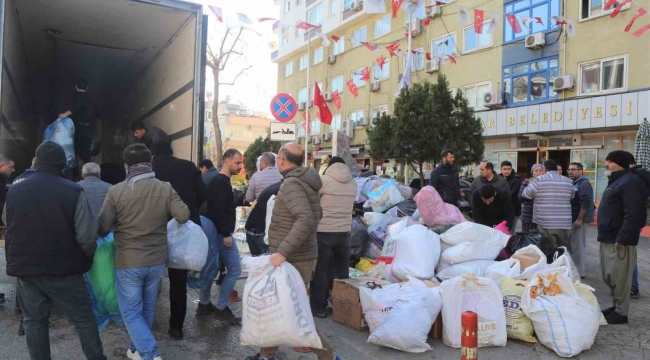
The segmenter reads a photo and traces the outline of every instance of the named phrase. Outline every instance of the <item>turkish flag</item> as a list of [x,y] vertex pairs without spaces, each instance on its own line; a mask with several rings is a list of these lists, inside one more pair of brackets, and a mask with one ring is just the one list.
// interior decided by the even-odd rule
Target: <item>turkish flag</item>
[[516,16],[512,14],[507,14],[506,17],[508,22],[511,26],[515,33],[516,34],[518,34],[522,32],[522,29],[520,24]]
[[392,18],[396,18],[397,17],[397,13],[400,8],[401,4],[402,4],[402,0],[392,0]]
[[455,57],[450,55],[447,55],[452,64],[457,64]]
[[646,14],[648,12],[643,8],[639,8],[639,9],[637,12],[631,19],[628,23],[624,30],[625,32],[629,32],[629,31],[631,28],[636,19]]
[[484,19],[484,10],[474,9],[474,29],[476,34],[482,34],[483,23]]
[[422,23],[425,26],[429,26],[431,22],[431,18],[429,17],[428,17],[424,19]]
[[318,26],[302,21],[304,22],[300,22],[296,27],[300,29],[307,30],[312,29],[310,28],[315,28]]
[[426,59],[430,61],[432,60],[432,54],[429,52],[427,52],[426,55]]
[[537,23],[542,24],[540,25],[544,25],[543,22],[542,18],[540,17],[534,17]]
[[346,82],[347,87],[351,94],[356,98],[358,95],[358,90],[357,86],[354,82],[352,78]]
[[618,6],[611,14],[610,16],[611,18],[615,18],[617,16],[624,6],[632,2],[632,0],[623,0]]
[[631,34],[636,37],[640,37],[645,31],[650,30],[650,24],[648,24],[643,27],[639,29],[633,33]]
[[209,5],[208,6],[213,13],[216,17],[218,22],[223,22],[222,17],[222,8]]
[[320,121],[326,124],[331,124],[332,120],[332,114],[328,107],[326,102],[324,98],[321,93],[320,89],[317,82],[315,82],[314,89],[314,93],[313,104],[318,107],[320,115]]
[[364,81],[368,81],[370,78],[370,72],[367,66],[362,69],[362,75],[361,80]]
[[338,42],[340,39],[340,37],[335,35],[332,35],[331,37],[333,41]]
[[378,46],[375,45],[367,42],[361,42],[361,44],[369,50],[374,52],[374,51],[378,50]]
[[341,102],[340,94],[339,94],[338,90],[334,90],[336,91],[332,92],[332,99],[337,109],[340,109],[342,105]]

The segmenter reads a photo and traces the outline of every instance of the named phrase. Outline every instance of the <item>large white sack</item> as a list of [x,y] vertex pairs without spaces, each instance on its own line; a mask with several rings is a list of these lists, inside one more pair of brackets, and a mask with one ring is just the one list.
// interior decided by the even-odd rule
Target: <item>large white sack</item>
[[[452,265],[452,264],[447,261],[443,260],[442,255],[437,266],[436,267],[435,272],[438,273],[442,271]],[[453,246],[448,244],[443,241],[440,242],[441,246],[441,254],[445,252],[447,250]]]
[[580,275],[578,270],[567,248],[565,247],[559,247],[564,250],[563,254],[557,258],[557,251],[552,263],[548,266],[552,268],[564,266],[568,269],[568,277],[574,284],[576,281],[580,281]]
[[438,287],[429,288],[421,281],[409,276],[409,283],[405,284],[400,291],[399,297],[392,310],[388,314],[383,324],[370,334],[368,342],[408,352],[419,353],[431,350],[427,342],[429,332],[442,307],[442,302]]
[[513,256],[518,254],[529,255],[536,255],[540,257],[537,263],[527,268],[519,275],[513,277],[514,279],[519,280],[528,280],[532,279],[536,273],[545,269],[548,268],[547,259],[543,252],[535,245],[531,245],[517,250]]
[[480,277],[484,276],[486,269],[491,266],[499,262],[488,260],[476,260],[468,262],[452,265],[443,270],[437,274],[437,278],[443,281],[462,276],[466,274],[473,273],[475,276]]
[[466,242],[479,242],[497,246],[501,248],[501,249],[505,247],[509,239],[509,236],[493,228],[472,222],[466,221],[455,226],[440,235],[441,240],[451,245],[457,245]]
[[209,245],[207,237],[200,226],[191,221],[181,224],[172,218],[167,225],[167,241],[168,249],[167,268],[189,270],[201,272],[207,260]]
[[601,311],[601,309],[597,299],[595,295],[594,296],[595,289],[589,285],[583,284],[579,281],[577,281],[573,284],[576,291],[580,296],[582,298],[590,304],[599,314],[599,325],[601,326],[608,325],[607,321]]
[[395,253],[395,241],[407,227],[417,224],[412,218],[407,216],[402,218],[395,223],[388,226],[388,229],[383,248],[382,249],[381,256],[386,256],[393,257]]
[[417,224],[406,228],[395,242],[395,256],[391,268],[391,272],[394,278],[400,281],[407,281],[407,275],[423,280],[428,280],[434,277],[435,273],[435,269],[440,257],[440,241],[439,236],[422,225]]
[[512,278],[521,274],[520,266],[520,262],[516,259],[508,259],[496,263],[488,267],[485,271],[484,276],[491,279],[495,281],[501,289],[502,280],[507,277]]
[[388,284],[390,285],[377,286],[376,288],[372,289],[365,287],[359,287],[360,293],[360,301],[363,313],[371,334],[380,326],[383,324],[388,314],[393,308],[399,297],[401,286],[398,284]]
[[245,285],[242,306],[243,327],[240,334],[241,344],[259,347],[273,347],[280,346],[322,348],[322,344],[316,330],[313,319],[305,285],[299,272],[287,261],[276,267],[269,262],[269,255],[259,257],[246,257],[242,262],[249,272]]
[[593,344],[599,328],[599,312],[578,294],[568,278],[557,272],[557,283],[562,290],[560,294],[552,296],[540,294],[533,300],[530,289],[538,284],[538,279],[533,279],[527,287],[522,297],[522,309],[533,323],[536,335],[542,344],[556,352],[561,357],[571,357],[579,354],[583,351],[590,349]]
[[443,304],[442,312],[443,328],[443,342],[450,347],[461,348],[461,335],[462,331],[461,320],[462,313],[466,311],[474,311],[478,316],[478,347],[506,346],[507,340],[506,321],[502,293],[494,281],[488,278],[478,277],[473,274],[468,274],[443,282],[440,286],[440,292]]
[[267,203],[266,216],[265,222],[266,226],[265,231],[264,242],[267,246],[269,243],[269,233],[272,216],[276,196],[272,195],[269,199]]
[[452,264],[456,264],[476,260],[495,260],[503,247],[483,243],[473,242],[464,242],[448,249],[442,253],[442,259]]

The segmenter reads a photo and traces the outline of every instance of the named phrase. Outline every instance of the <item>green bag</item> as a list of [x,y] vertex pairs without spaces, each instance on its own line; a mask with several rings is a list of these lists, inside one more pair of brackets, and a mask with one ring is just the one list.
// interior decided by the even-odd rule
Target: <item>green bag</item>
[[121,326],[123,325],[119,305],[117,299],[115,281],[115,251],[113,234],[111,233],[105,237],[97,239],[97,249],[95,253],[92,267],[85,275],[90,291],[93,304],[93,308],[100,332],[104,330],[112,320]]

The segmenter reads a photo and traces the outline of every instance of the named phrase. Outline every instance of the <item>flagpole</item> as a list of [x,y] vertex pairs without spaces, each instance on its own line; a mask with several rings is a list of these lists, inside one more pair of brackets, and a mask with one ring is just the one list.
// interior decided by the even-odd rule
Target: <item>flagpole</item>
[[311,32],[312,28],[310,27],[307,31],[308,38],[307,55],[307,71],[306,78],[307,88],[306,86],[307,92],[307,96],[306,107],[307,111],[305,131],[306,131],[305,138],[305,167],[308,167],[308,143],[310,119],[309,96],[310,98],[310,64],[311,52],[310,48]]

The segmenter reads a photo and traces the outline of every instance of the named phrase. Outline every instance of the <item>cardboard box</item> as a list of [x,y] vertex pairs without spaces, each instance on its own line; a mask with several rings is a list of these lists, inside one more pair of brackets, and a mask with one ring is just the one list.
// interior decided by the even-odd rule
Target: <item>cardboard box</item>
[[540,255],[526,254],[515,254],[510,258],[519,260],[520,264],[520,268],[522,272],[529,267],[538,263],[540,259]]
[[440,313],[434,323],[428,336],[434,339],[442,339],[442,333],[443,329],[442,322],[442,313]]
[[360,331],[367,327],[363,314],[360,302],[359,288],[363,286],[368,287],[368,283],[374,283],[380,285],[387,285],[389,282],[375,278],[367,277],[360,277],[341,280],[335,280],[332,292],[333,312],[333,321],[337,323],[351,328]]

